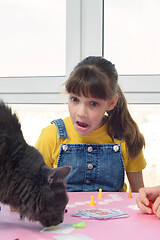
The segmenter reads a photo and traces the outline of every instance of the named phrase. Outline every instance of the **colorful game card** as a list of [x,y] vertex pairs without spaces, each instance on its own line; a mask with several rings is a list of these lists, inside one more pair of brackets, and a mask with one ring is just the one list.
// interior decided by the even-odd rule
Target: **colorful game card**
[[87,235],[81,234],[74,234],[70,235],[71,234],[67,235],[55,236],[53,237],[59,240],[94,240],[92,238],[85,236]]
[[128,217],[128,215],[126,211],[122,211],[118,209],[99,209],[96,208],[92,209],[85,209],[79,210],[71,215],[74,216],[75,216],[88,219],[100,219],[102,220],[114,218],[119,218]]
[[58,233],[69,234],[73,231],[74,231],[73,225],[69,224],[59,224],[61,225],[55,226],[47,227],[40,231],[40,232],[51,233]]

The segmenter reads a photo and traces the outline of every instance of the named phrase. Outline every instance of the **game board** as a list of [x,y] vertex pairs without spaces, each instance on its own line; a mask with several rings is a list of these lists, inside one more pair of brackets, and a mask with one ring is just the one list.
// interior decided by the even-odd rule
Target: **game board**
[[[132,198],[128,198],[128,193],[107,193],[102,191],[103,197],[98,199],[98,192],[91,193],[89,192],[80,192],[68,193],[69,197],[69,202],[66,208],[69,210],[65,214],[64,222],[58,226],[48,229],[45,228],[38,223],[34,222],[30,222],[27,220],[21,220],[16,212],[11,212],[9,206],[5,206],[1,203],[0,220],[0,239],[7,240],[51,240],[55,239],[62,240],[102,240],[111,239],[115,240],[119,239],[128,240],[133,240],[140,239],[151,240],[154,235],[154,240],[160,240],[160,220],[154,215],[150,215],[143,213],[137,208],[136,203],[137,194],[132,193]],[[118,209],[125,212],[129,215],[127,217],[101,220],[97,219],[82,219],[78,216],[72,216],[76,211],[84,209]],[[86,225],[81,228],[73,227],[73,224],[77,224],[84,221]],[[95,206],[90,206],[91,196],[95,196],[94,197]]]

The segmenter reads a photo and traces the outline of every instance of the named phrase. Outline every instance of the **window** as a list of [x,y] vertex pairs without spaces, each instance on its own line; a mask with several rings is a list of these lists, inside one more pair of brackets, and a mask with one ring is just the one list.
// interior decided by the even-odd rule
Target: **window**
[[128,0],[119,1],[117,0],[104,0],[104,56],[115,64],[119,74],[120,83],[128,98],[129,102],[138,103],[160,103],[160,70],[159,66],[160,58],[160,47],[159,43],[160,39],[160,14],[159,16],[160,1],[154,0],[145,0],[147,1],[139,0],[134,1]]
[[[49,0],[45,1],[31,0],[16,1],[6,0],[0,0],[0,18],[1,42],[0,49],[1,53],[0,60],[1,65],[0,74],[0,97],[9,103],[61,103],[61,93],[63,89],[63,84],[75,65],[82,59],[90,55],[101,55],[115,63],[119,74],[119,82],[126,96],[129,103],[160,103],[160,72],[159,68],[160,52],[160,48],[159,44],[160,38],[159,32],[160,26],[160,18],[158,12],[160,1],[154,0],[138,0],[134,1],[128,0],[124,0],[120,1],[116,0]],[[15,9],[19,17],[13,20],[19,26],[13,26],[11,35],[8,35],[8,39],[4,40],[4,32],[8,33],[5,28],[10,20],[10,17],[5,18],[4,16],[13,15],[13,8],[11,15],[4,8],[7,4]],[[56,16],[57,10],[53,9],[53,2],[63,10]],[[38,20],[49,12],[44,22],[39,25]],[[54,21],[58,21],[59,27],[62,31],[56,31],[57,27],[54,30]],[[21,44],[27,37],[27,51]],[[28,21],[32,18],[33,22],[30,29],[28,26]],[[16,42],[16,37],[13,33],[17,33],[18,37],[18,45]],[[19,23],[19,18],[23,22],[24,28]],[[41,32],[39,26],[43,25],[43,31]],[[32,30],[34,37],[29,36]],[[24,11],[28,10],[24,19]],[[52,45],[54,36],[56,43]],[[39,44],[44,46],[39,52],[40,47]],[[61,60],[56,57],[61,54]],[[18,54],[18,49],[23,49]],[[26,60],[29,56],[31,61]],[[35,6],[39,5],[35,11]],[[22,58],[25,54],[26,59]],[[10,36],[13,38],[10,42]],[[15,8],[19,5],[19,9]],[[22,12],[23,16],[19,16]],[[52,47],[56,46],[56,50]],[[57,63],[61,65],[59,68]],[[52,11],[54,16],[52,17]]]
[[104,11],[105,12],[104,17],[104,34],[105,38],[104,45],[104,55],[110,59],[116,64],[120,74],[160,74],[159,61],[160,63],[160,44],[159,46],[160,38],[160,17],[159,13],[160,5],[160,1],[154,0],[150,0],[142,1],[144,0],[131,1],[125,0],[121,1],[115,0],[105,0]]
[[67,75],[80,60],[80,0],[75,1],[73,0],[48,0],[44,1],[32,0],[18,0],[14,1],[10,0],[2,0],[0,3],[0,28],[1,32],[0,47],[0,67],[0,98],[9,103],[61,103],[61,98],[60,93]]
[[65,60],[66,26],[66,0],[48,0],[44,1],[34,0],[17,0],[15,1],[9,0],[0,1],[0,27],[1,31],[0,60],[0,77],[6,77],[51,76],[61,76],[65,75]]

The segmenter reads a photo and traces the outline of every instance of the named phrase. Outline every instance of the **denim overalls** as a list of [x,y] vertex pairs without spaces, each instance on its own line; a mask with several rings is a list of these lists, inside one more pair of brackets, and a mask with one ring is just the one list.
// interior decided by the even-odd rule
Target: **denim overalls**
[[65,125],[62,119],[51,121],[56,125],[59,137],[62,142],[61,146],[58,160],[57,167],[66,166],[72,166],[72,171],[66,179],[67,183],[67,191],[84,191],[88,192],[99,191],[100,187],[104,191],[110,192],[114,192],[118,191],[123,187],[124,183],[124,179],[125,173],[120,144],[74,144],[70,144],[65,141],[68,136]]

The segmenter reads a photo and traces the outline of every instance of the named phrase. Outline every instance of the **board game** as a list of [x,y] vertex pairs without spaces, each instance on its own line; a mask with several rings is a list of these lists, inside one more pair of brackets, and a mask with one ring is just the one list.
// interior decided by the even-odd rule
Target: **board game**
[[1,204],[0,219],[0,235],[2,240],[51,240],[55,239],[62,240],[97,240],[116,239],[131,240],[140,239],[151,240],[154,235],[154,240],[160,240],[160,220],[154,215],[150,215],[143,213],[137,208],[136,201],[138,194],[134,193],[133,192],[130,198],[128,193],[119,193],[121,192],[111,193],[102,191],[100,198],[98,192],[78,192],[68,193],[69,199],[68,205],[66,207],[66,212],[64,215],[64,222],[57,226],[52,226],[48,228],[44,228],[39,222],[30,222],[27,220],[22,220],[16,212],[12,212],[9,207]]

